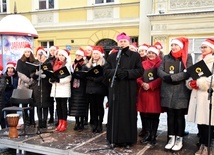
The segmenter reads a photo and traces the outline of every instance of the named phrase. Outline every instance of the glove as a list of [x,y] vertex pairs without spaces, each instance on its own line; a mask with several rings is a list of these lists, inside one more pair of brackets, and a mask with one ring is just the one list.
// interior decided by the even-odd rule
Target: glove
[[45,74],[41,74],[41,78],[46,78],[46,75]]
[[172,83],[172,80],[171,75],[166,75],[168,76],[164,76],[163,79],[166,83]]
[[118,71],[116,75],[117,78],[121,80],[122,80],[128,77],[128,71],[122,70],[118,70]]
[[196,81],[197,80],[193,80],[189,82],[190,87],[193,89],[198,89],[198,87]]
[[38,70],[40,71],[36,70],[35,74],[38,75],[42,74],[43,72],[43,70]]

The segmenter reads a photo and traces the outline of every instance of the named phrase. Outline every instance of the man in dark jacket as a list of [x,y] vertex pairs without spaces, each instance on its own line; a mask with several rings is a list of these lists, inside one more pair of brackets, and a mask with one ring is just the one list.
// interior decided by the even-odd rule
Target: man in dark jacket
[[115,145],[124,146],[128,148],[133,144],[137,142],[137,117],[136,106],[137,86],[136,79],[141,76],[142,76],[143,72],[143,68],[142,68],[140,55],[136,52],[129,50],[129,43],[130,37],[125,34],[126,33],[122,33],[117,36],[118,45],[121,49],[117,52],[110,54],[107,60],[107,63],[104,69],[104,74],[108,79],[112,80],[113,76],[115,72],[115,69],[119,60],[119,64],[115,79],[113,82],[113,86],[109,88],[109,97],[108,95],[109,103],[108,123],[107,128],[107,139],[113,148]]

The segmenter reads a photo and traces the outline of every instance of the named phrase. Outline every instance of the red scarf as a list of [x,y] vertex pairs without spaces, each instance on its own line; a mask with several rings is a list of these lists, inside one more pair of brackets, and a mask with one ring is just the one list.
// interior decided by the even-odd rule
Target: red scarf
[[186,52],[182,49],[177,52],[171,52],[172,56],[177,59],[182,58],[182,61],[185,68],[187,68],[186,64],[187,62],[187,57],[188,53],[184,53]]
[[56,61],[53,67],[53,71],[55,71],[61,68],[64,62],[60,61]]

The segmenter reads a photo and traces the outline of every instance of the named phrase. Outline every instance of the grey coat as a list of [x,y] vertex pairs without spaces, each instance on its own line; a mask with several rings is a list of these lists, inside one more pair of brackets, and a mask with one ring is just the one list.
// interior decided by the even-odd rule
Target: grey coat
[[[164,56],[163,60],[159,68],[158,69],[158,75],[162,80],[164,76],[171,75],[167,73],[166,73],[164,68],[165,64],[165,62],[172,62],[179,61],[179,72],[172,75],[171,74],[172,82],[173,83],[168,83],[163,80],[162,82],[161,89],[161,106],[163,107],[175,109],[183,109],[188,108],[188,105],[191,91],[186,88],[185,82],[189,77],[189,75],[185,70],[184,66],[181,60],[177,59],[175,59],[169,52],[169,54]],[[193,64],[191,55],[188,55],[187,62],[187,67],[191,66]]]

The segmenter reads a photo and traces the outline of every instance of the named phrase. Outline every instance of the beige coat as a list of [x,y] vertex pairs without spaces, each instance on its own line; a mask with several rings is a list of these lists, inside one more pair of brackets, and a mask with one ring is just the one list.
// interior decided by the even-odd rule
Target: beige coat
[[[188,112],[187,121],[193,122],[197,124],[204,124],[209,125],[209,108],[210,100],[208,100],[208,94],[207,89],[208,91],[211,79],[211,76],[207,77],[201,77],[196,81],[197,85],[200,88],[196,89],[193,89],[190,87],[189,82],[190,81],[193,79],[191,78],[186,81],[186,86],[190,89],[192,89],[190,100]],[[211,53],[204,58],[204,60],[210,70],[211,72],[212,70],[212,69],[214,61],[214,57]],[[212,119],[211,125],[214,125],[214,95],[212,95],[212,112],[211,121]],[[213,77],[212,84],[212,88],[214,91],[214,79]],[[201,60],[201,56],[200,59],[198,60]]]

